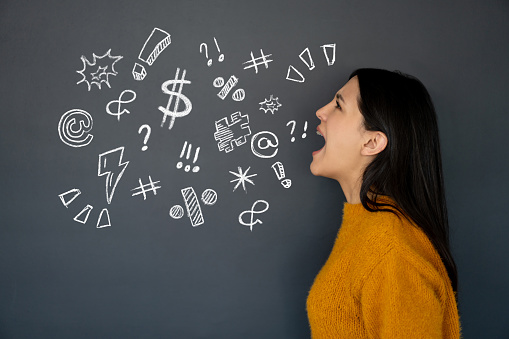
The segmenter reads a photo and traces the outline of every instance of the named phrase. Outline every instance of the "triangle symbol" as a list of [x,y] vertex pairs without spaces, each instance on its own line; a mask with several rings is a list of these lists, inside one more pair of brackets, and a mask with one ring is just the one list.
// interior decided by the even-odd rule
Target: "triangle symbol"
[[66,208],[81,194],[81,191],[78,189],[74,188],[70,190],[59,195],[60,198],[63,204]]
[[107,227],[111,226],[111,224],[108,210],[109,209],[105,208],[100,212],[100,215],[99,215],[96,228],[100,228]]
[[[287,75],[286,78],[288,80],[296,82],[303,83],[305,80],[304,76],[294,67],[291,64],[288,69]],[[290,77],[290,75],[291,71],[300,77],[300,80],[299,80],[295,78]]]
[[87,221],[91,211],[94,208],[90,205],[86,205],[82,210],[82,211],[77,214],[74,218],[75,221],[80,223],[85,224]]

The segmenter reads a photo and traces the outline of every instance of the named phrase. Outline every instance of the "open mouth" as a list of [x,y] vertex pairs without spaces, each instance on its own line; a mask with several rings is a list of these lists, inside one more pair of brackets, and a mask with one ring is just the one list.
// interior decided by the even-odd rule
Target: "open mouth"
[[[317,126],[317,132],[316,130],[317,135],[321,136],[325,139],[323,140],[326,141],[324,136],[320,130],[319,126],[318,128]],[[325,145],[320,149],[318,150],[313,152],[312,154],[313,156],[318,153],[323,149]]]

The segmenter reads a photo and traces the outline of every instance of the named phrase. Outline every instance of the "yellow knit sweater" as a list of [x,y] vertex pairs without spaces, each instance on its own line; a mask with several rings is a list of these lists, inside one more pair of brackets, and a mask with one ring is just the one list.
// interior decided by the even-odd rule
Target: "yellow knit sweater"
[[438,254],[425,234],[401,216],[401,220],[391,212],[369,212],[360,204],[344,204],[343,221],[330,256],[315,279],[307,300],[307,311],[313,338],[393,338],[460,338],[460,324],[455,296],[445,268]]

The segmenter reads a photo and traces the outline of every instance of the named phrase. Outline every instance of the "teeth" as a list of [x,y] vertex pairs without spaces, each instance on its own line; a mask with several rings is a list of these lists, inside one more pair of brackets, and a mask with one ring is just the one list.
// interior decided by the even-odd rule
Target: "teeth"
[[323,137],[323,136],[317,129],[316,134],[318,135]]

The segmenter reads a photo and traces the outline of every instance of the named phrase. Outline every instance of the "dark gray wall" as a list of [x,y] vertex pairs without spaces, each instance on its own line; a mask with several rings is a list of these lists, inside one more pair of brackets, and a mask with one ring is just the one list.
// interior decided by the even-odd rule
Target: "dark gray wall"
[[[509,154],[507,150],[509,55],[509,5],[507,1],[305,1],[77,1],[13,1],[0,3],[0,144],[1,160],[0,295],[0,338],[309,338],[305,304],[308,289],[328,255],[341,220],[343,197],[338,183],[310,175],[311,152],[323,143],[314,133],[318,121],[313,114],[346,82],[348,74],[357,67],[395,68],[419,77],[429,89],[439,114],[453,253],[458,263],[460,283],[459,302],[465,338],[509,338],[507,315],[509,272],[507,205]],[[174,78],[177,67],[187,71],[183,92],[194,104],[189,115],[176,119],[173,129],[160,127],[162,114],[157,107],[166,105],[169,96],[161,91],[161,83]],[[250,115],[248,143],[229,153],[220,152],[214,139],[214,122],[237,111]],[[83,109],[93,117],[92,141],[85,147],[71,148],[60,140],[57,127],[63,114],[72,109]],[[219,194],[214,206],[201,205],[205,223],[193,228],[188,217],[176,220],[168,215],[171,206],[184,204],[180,189],[191,186],[199,194],[209,187]],[[109,77],[110,87],[88,89],[77,72],[84,67],[80,57],[100,56],[110,49],[113,56],[124,56],[114,65],[118,75]],[[109,205],[106,200],[104,176],[98,177],[98,155],[121,146],[125,147],[123,156],[129,163]],[[138,54],[154,26],[169,32],[172,42],[150,67],[138,59]],[[273,131],[279,139],[278,155],[269,159],[257,158],[250,150],[251,136],[260,131]],[[218,99],[213,79],[235,75],[247,95],[243,102]],[[175,167],[185,140],[200,148],[199,173],[187,173]],[[136,92],[136,100],[123,106],[131,111],[118,119],[106,113],[106,105],[127,88]],[[239,215],[261,199],[271,204],[269,210],[254,216],[264,222],[251,230],[238,222]],[[244,69],[252,51],[258,57],[261,49],[272,57],[268,69]],[[132,196],[140,178],[146,184],[149,176],[162,187],[154,194]],[[255,184],[234,190],[233,174],[239,166],[250,173]],[[293,186],[284,190],[270,166],[276,161],[282,162]],[[259,103],[273,94],[283,106],[274,114],[262,112]],[[335,64],[328,67],[320,45],[337,43]],[[288,65],[293,65],[306,77],[304,84],[285,80]],[[75,187],[82,192],[66,209],[58,195]],[[135,62],[145,65],[148,74],[143,81],[135,81],[130,73]],[[316,67],[309,71],[297,56],[308,46]],[[95,228],[100,211],[107,207],[112,227]],[[141,150],[145,133],[137,134],[143,123],[152,126],[147,151]],[[72,220],[87,205],[94,207],[86,224]],[[198,46],[206,42],[213,65],[208,68]],[[226,58],[219,64],[214,36]],[[293,144],[289,120],[296,120]],[[114,166],[118,158],[111,156],[107,166]],[[301,138],[306,120],[308,137]]]

